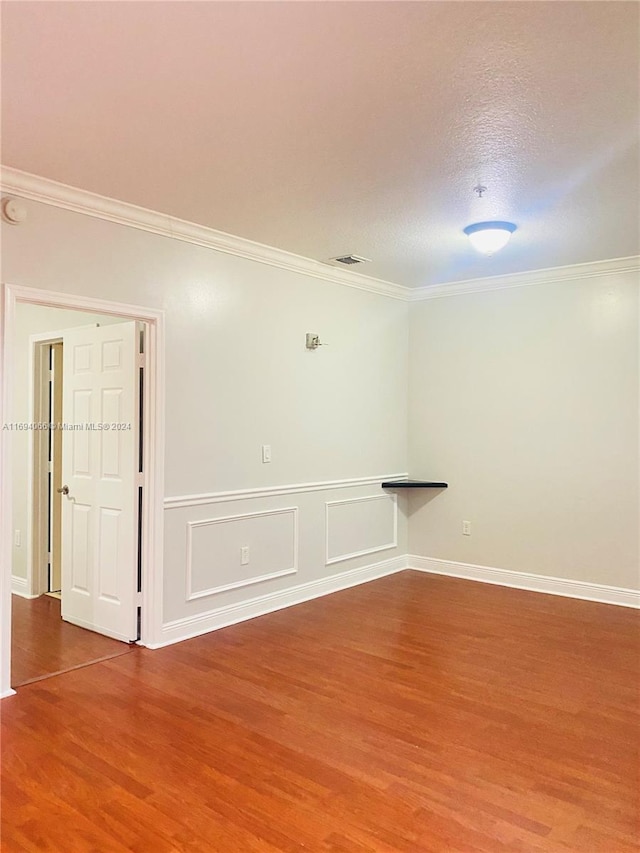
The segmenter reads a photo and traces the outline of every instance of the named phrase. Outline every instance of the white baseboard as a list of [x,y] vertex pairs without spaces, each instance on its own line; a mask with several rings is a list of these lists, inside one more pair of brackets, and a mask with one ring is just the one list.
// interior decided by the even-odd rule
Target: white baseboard
[[283,591],[260,596],[246,601],[165,623],[162,628],[162,638],[160,642],[148,645],[148,648],[155,649],[191,638],[240,622],[354,586],[407,569],[407,556],[403,555],[394,558],[292,587]]
[[567,579],[463,563],[409,554],[407,558],[409,568],[424,572],[438,574],[543,593],[635,608],[640,608],[640,591],[636,590]]
[[0,694],[0,700],[1,700],[13,695],[16,695],[16,691],[10,688]]
[[640,591],[592,583],[462,563],[413,555],[404,555],[293,587],[286,590],[258,597],[166,623],[162,626],[162,640],[147,647],[157,649],[281,609],[408,569],[532,591],[640,609]]
[[27,579],[12,574],[11,583],[11,593],[27,599],[33,599],[39,597],[38,595],[33,595],[28,592],[28,588]]

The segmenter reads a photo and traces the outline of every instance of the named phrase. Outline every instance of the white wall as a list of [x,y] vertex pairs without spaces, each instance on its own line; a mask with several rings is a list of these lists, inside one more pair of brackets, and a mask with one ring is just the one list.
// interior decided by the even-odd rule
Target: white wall
[[[29,201],[29,220],[20,226],[3,225],[3,282],[103,298],[167,311],[166,497],[214,493],[209,504],[166,509],[165,619],[174,620],[194,615],[406,553],[406,523],[399,512],[398,545],[327,565],[324,540],[325,502],[340,498],[381,495],[379,484],[306,492],[220,503],[215,492],[373,477],[406,472],[407,368],[408,347],[407,304],[381,295],[330,283],[298,273]],[[299,550],[296,573],[187,601],[187,521],[298,506]],[[238,523],[229,522],[216,554],[197,547],[197,565],[191,566],[199,590],[225,585],[231,571],[224,554],[237,547]],[[361,550],[366,552],[378,542],[379,504],[372,504],[369,518],[363,508]],[[266,564],[258,532],[262,516],[253,516],[248,528],[256,543],[250,569],[258,577]],[[327,345],[312,353],[305,349],[305,332],[316,332]],[[261,444],[271,444],[273,462],[261,462]],[[288,535],[274,514],[274,538]],[[288,561],[287,542],[277,543]],[[388,518],[394,509],[388,500]]]
[[[66,329],[71,327],[93,323],[104,325],[120,321],[112,316],[96,315],[82,312],[21,303],[16,306],[13,350],[14,358],[13,406],[12,421],[26,424],[31,420],[29,402],[29,337],[35,334]],[[33,438],[33,431],[14,431],[12,443],[13,483],[13,530],[21,532],[21,545],[16,548],[14,535],[12,561],[12,574],[18,578],[27,578],[28,456],[28,444]]]
[[[638,274],[620,275],[430,299],[412,305],[410,325],[410,470],[412,475],[448,481],[450,488],[439,495],[411,497],[410,553],[420,556],[630,588],[639,587],[638,436]],[[462,536],[462,520],[471,520],[472,536]]]
[[[3,278],[5,282],[165,309],[167,322],[167,414],[164,606],[166,642],[250,614],[255,597],[295,595],[296,587],[327,592],[326,579],[339,574],[347,580],[378,561],[399,569],[405,553],[630,588],[638,585],[638,278],[622,275],[430,299],[412,304],[35,202],[28,202],[29,220],[19,227],[3,225]],[[447,480],[449,490],[385,498],[374,478],[408,471],[414,476]],[[304,347],[305,332],[317,332],[328,345],[310,353]],[[250,565],[240,566],[240,545],[250,545]],[[261,463],[261,444],[271,444],[273,462]],[[472,537],[461,536],[461,520],[472,522]],[[411,511],[409,543],[407,539],[407,504]],[[338,486],[335,481],[370,480]]]

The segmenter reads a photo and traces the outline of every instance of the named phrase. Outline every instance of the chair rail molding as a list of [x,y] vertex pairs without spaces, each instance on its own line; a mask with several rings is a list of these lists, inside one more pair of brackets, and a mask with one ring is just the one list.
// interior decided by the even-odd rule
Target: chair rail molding
[[241,500],[273,497],[339,489],[353,488],[364,486],[380,486],[383,481],[407,478],[407,473],[326,481],[321,481],[265,487],[258,487],[239,490],[223,491],[189,495],[165,497],[164,506],[166,510],[186,507],[190,507]]

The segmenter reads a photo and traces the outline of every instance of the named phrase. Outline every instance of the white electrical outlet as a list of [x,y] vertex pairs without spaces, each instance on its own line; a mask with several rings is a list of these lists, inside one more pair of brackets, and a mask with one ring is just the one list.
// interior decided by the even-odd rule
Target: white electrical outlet
[[262,463],[271,463],[271,445],[262,445]]
[[463,520],[462,523],[462,531],[463,535],[470,536],[471,534],[471,522],[467,520]]
[[14,541],[15,547],[21,547],[21,530],[17,529],[14,534]]
[[249,546],[242,546],[240,549],[241,565],[249,565]]

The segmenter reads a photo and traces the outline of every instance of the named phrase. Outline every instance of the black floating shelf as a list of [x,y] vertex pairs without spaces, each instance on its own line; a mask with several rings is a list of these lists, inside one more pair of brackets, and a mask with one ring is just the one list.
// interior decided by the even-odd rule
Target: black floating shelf
[[443,482],[439,482],[415,480],[399,480],[383,482],[382,485],[382,489],[415,488],[447,488],[449,483]]

